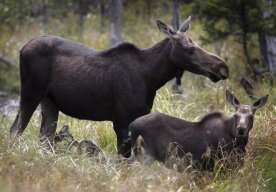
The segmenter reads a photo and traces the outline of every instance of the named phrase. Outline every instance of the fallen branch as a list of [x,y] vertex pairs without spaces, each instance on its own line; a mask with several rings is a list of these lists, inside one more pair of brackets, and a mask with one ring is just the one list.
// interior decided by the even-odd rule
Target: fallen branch
[[8,67],[12,67],[16,66],[16,62],[13,60],[9,58],[8,58],[5,56],[1,54],[0,55],[0,63],[2,63],[6,65]]

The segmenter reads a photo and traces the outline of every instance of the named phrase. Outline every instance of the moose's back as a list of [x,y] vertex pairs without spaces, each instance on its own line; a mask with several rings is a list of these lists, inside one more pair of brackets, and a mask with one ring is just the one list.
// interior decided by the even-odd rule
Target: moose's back
[[231,142],[232,138],[230,134],[227,130],[225,126],[226,120],[222,113],[217,112],[206,115],[201,121],[197,122],[190,122],[160,113],[152,113],[141,117],[132,122],[129,127],[131,134],[132,146],[135,147],[136,141],[139,135],[141,135],[145,143],[145,148],[149,154],[155,158],[160,161],[166,161],[167,156],[169,147],[171,143],[177,144],[178,148],[178,155],[181,157],[188,153],[193,153],[193,159],[200,161],[203,154],[207,151],[209,147],[216,149],[221,142]]
[[[84,119],[106,120],[110,118],[112,109],[112,85],[114,81],[114,71],[113,67],[116,63],[109,62],[108,59],[105,59],[98,56],[96,51],[79,44],[57,37],[45,36],[32,40],[23,47],[21,51],[21,58],[24,60],[20,64],[22,78],[38,84],[39,91],[46,91],[40,94],[47,94],[55,103],[61,111],[69,115]],[[28,85],[24,86],[28,89]]]
[[[156,158],[156,159],[161,161],[165,161],[169,144],[172,143],[177,143],[183,147],[183,152],[189,151],[193,150],[193,146],[197,146],[201,140],[205,140],[202,136],[202,131],[197,127],[197,123],[190,122],[160,113],[155,112],[138,118],[129,125],[129,129],[131,133],[132,146],[134,146],[137,138],[140,134],[143,138],[147,149],[149,154]],[[201,138],[199,142],[196,138]]]

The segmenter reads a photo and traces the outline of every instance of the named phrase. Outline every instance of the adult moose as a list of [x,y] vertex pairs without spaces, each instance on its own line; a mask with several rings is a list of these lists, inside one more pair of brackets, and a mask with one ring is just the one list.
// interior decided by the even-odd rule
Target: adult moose
[[[143,155],[147,154],[157,160],[165,162],[170,158],[167,154],[171,152],[167,149],[174,150],[176,155],[181,158],[185,157],[186,154],[190,153],[195,164],[205,169],[213,169],[215,158],[221,158],[223,154],[227,155],[233,152],[241,156],[244,155],[249,136],[249,131],[253,128],[254,115],[257,109],[265,105],[268,99],[268,95],[261,98],[252,105],[242,105],[238,100],[230,91],[226,91],[226,95],[227,101],[235,107],[236,113],[231,117],[225,117],[223,113],[216,112],[208,114],[198,122],[190,122],[163,114],[159,113],[152,113],[138,118],[130,124],[131,138],[135,156],[143,159]],[[209,153],[208,158],[205,158],[206,153]]]
[[52,143],[55,133],[59,111],[76,118],[99,121],[109,120],[113,122],[113,126],[117,136],[118,152],[126,156],[130,156],[130,146],[128,132],[128,124],[138,117],[150,112],[154,99],[157,90],[174,77],[177,69],[185,70],[208,77],[215,82],[228,78],[228,69],[223,60],[199,47],[186,34],[190,24],[190,16],[182,25],[179,30],[175,31],[161,21],[157,21],[158,29],[167,35],[165,39],[148,49],[140,49],[129,43],[123,43],[113,48],[99,52],[62,38],[51,36],[41,36],[30,41],[20,50],[21,99],[19,112],[10,130],[12,136],[17,136],[22,134],[37,106],[41,103],[42,119],[40,134],[42,140],[47,139]]

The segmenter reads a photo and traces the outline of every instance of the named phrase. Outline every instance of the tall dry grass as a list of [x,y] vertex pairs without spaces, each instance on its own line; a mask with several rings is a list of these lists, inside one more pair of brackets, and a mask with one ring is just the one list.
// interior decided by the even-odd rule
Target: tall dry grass
[[[168,169],[161,163],[155,162],[150,165],[144,165],[137,163],[128,163],[120,159],[116,154],[116,139],[111,123],[101,122],[80,121],[63,115],[60,119],[58,127],[60,128],[65,124],[69,125],[73,135],[78,139],[94,139],[105,152],[107,159],[106,163],[95,159],[66,150],[66,146],[59,145],[55,153],[46,153],[38,144],[39,122],[39,114],[35,115],[20,141],[13,145],[9,144],[9,131],[10,121],[4,118],[1,119],[0,147],[0,190],[5,191],[178,191],[266,191],[275,189],[276,147],[276,125],[275,121],[276,107],[271,99],[266,107],[257,112],[255,125],[250,135],[250,141],[247,148],[248,152],[246,156],[244,165],[239,169],[224,171],[218,167],[213,173],[187,169],[188,170],[180,173],[172,169]],[[224,83],[219,85],[194,90],[186,88],[186,97],[175,98],[167,87],[161,89],[157,95],[153,111],[158,111],[189,120],[196,120],[209,111],[221,109],[229,115],[233,110],[224,102]],[[237,95],[243,100],[242,92],[237,91]]]
[[[173,191],[179,192],[194,191],[218,192],[223,191],[276,191],[276,102],[275,98],[276,88],[270,88],[265,81],[258,86],[258,95],[270,94],[269,102],[264,108],[257,112],[255,119],[255,125],[250,135],[250,141],[247,147],[247,153],[243,167],[225,172],[218,166],[214,172],[199,172],[195,170],[188,170],[180,173],[172,169],[167,169],[163,164],[156,162],[150,165],[142,165],[138,163],[129,164],[121,160],[116,154],[116,138],[110,122],[101,122],[81,121],[62,115],[59,121],[58,130],[65,124],[69,125],[72,133],[76,139],[94,139],[104,151],[108,159],[105,163],[67,150],[65,145],[58,145],[55,153],[47,153],[39,146],[38,139],[40,120],[39,114],[35,114],[31,122],[20,141],[10,146],[9,133],[11,120],[1,116],[0,125],[0,191],[106,191],[158,191],[162,192]],[[239,46],[230,39],[224,43],[222,57],[227,57],[231,76],[229,80],[215,84],[203,77],[193,75],[187,72],[184,74],[183,83],[184,95],[180,96],[171,95],[170,84],[161,89],[156,96],[153,111],[157,111],[188,120],[194,121],[199,120],[206,113],[217,110],[222,111],[229,115],[233,112],[233,108],[226,104],[224,97],[225,89],[231,87],[243,103],[250,101],[240,87],[237,80],[243,69],[240,64],[243,60]],[[148,47],[164,37],[157,30],[153,19],[146,23],[144,19],[129,18],[124,28],[125,38],[129,41],[134,42],[140,47]],[[12,38],[8,35],[0,37],[12,57],[17,58],[20,47],[31,38],[45,33],[40,25],[29,23],[29,25],[22,26],[14,31]],[[98,17],[92,15],[86,20],[84,36],[81,40],[84,44],[98,49],[102,49],[108,46],[108,32],[100,33],[97,30]],[[73,14],[62,21],[54,20],[48,26],[50,34],[60,35],[75,40],[80,40],[76,35],[77,27]],[[195,23],[190,34],[194,39],[199,40],[199,35],[204,33],[199,24]],[[19,86],[18,75],[12,81],[7,74],[7,84],[14,84],[16,90]],[[213,52],[214,45],[203,46]],[[164,20],[169,21],[168,17],[163,17]]]

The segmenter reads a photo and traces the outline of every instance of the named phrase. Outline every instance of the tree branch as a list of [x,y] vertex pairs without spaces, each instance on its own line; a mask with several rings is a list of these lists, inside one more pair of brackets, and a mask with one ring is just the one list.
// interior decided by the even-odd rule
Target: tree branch
[[0,53],[0,63],[2,63],[6,65],[8,67],[12,67],[16,66],[16,62],[13,60],[9,58],[8,58]]

